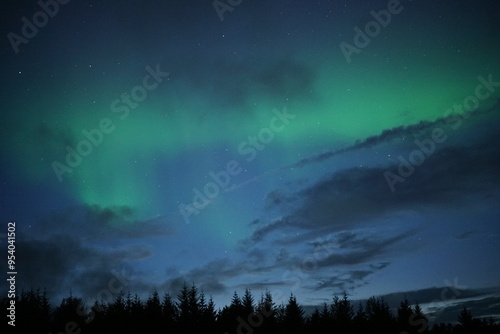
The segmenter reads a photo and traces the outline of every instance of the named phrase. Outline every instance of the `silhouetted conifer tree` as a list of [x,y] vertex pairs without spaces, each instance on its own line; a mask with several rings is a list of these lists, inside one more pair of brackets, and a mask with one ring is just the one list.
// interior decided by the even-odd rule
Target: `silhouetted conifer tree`
[[177,307],[179,311],[179,316],[178,320],[179,328],[182,332],[188,332],[182,329],[190,328],[192,321],[190,305],[189,294],[189,290],[185,282],[178,296]]
[[353,332],[356,333],[366,333],[367,331],[367,316],[362,303],[359,303],[358,308],[353,318]]
[[152,293],[147,300],[144,308],[145,320],[144,328],[146,333],[160,333],[159,327],[161,327],[163,318],[162,313],[162,307],[159,295],[156,289]]
[[249,289],[247,287],[243,296],[241,300],[242,304],[243,314],[245,318],[249,315],[254,312],[254,299]]
[[177,306],[168,293],[165,293],[162,304],[162,308],[163,322],[165,328],[168,332],[172,332],[178,330],[176,325],[178,321],[179,313]]
[[260,300],[257,306],[256,311],[263,316],[263,321],[262,325],[257,328],[255,332],[265,334],[276,333],[277,328],[276,309],[271,293],[267,289],[264,295],[262,295]]
[[463,309],[458,316],[459,327],[458,329],[459,333],[470,334],[474,333],[475,334],[480,332],[481,324],[481,322],[477,319],[472,316],[471,312],[464,307]]
[[78,331],[78,329],[83,331],[87,329],[85,305],[82,299],[74,297],[70,293],[70,297],[63,299],[61,303],[54,311],[53,315],[54,319],[53,323],[54,325],[54,329],[58,334],[61,330],[64,332],[68,322],[72,322],[69,327],[74,328],[70,331]]
[[285,320],[285,310],[286,308],[284,304],[282,302],[281,304],[276,306],[276,319],[277,323],[279,326],[280,327],[284,324]]
[[345,292],[342,299],[336,296],[333,298],[333,302],[331,306],[331,313],[334,326],[334,331],[338,331],[342,333],[349,333],[352,326],[353,310],[352,306]]
[[110,331],[114,331],[123,333],[128,330],[130,325],[129,320],[130,318],[126,309],[126,302],[124,296],[124,292],[120,291],[116,297],[113,303],[107,307],[106,318],[106,322],[108,323],[107,330]]
[[[28,291],[23,291],[17,299],[16,304],[16,326],[18,330],[28,333],[32,333],[40,331],[48,332],[50,328],[51,316],[51,309],[46,291],[42,293],[38,290],[31,289]],[[9,319],[4,316],[5,320]]]
[[365,310],[367,317],[367,321],[368,329],[370,333],[375,333],[379,334],[392,333],[394,325],[393,317],[391,313],[390,309],[386,302],[381,298],[370,297],[367,301],[365,306]]
[[396,323],[397,321],[398,328],[399,330],[404,331],[411,334],[411,330],[410,317],[413,313],[413,311],[408,300],[406,298],[402,301],[401,301],[399,306],[397,310]]
[[424,334],[428,333],[428,326],[429,322],[427,318],[424,314],[421,308],[418,303],[417,303],[413,309],[413,313],[410,317],[410,324],[412,327],[412,331],[409,333],[413,333]]
[[285,308],[284,320],[284,324],[283,328],[285,329],[286,333],[302,333],[304,324],[304,312],[302,307],[298,303],[295,296],[292,293]]
[[217,312],[215,310],[215,304],[211,296],[207,303],[203,292],[201,292],[199,297],[200,303],[200,311],[199,328],[206,328],[205,333],[216,333],[217,316]]
[[132,301],[130,313],[131,319],[133,319],[131,327],[134,331],[134,333],[140,333],[141,331],[142,326],[141,325],[146,321],[145,318],[145,308],[143,303],[137,294],[135,294],[133,299]]
[[89,331],[93,333],[105,333],[108,320],[105,313],[106,311],[106,306],[101,302],[95,301],[90,310],[88,310],[85,322]]
[[197,287],[193,284],[190,289],[189,292],[189,311],[191,319],[192,322],[196,323],[200,317],[200,308],[202,307],[200,304]]

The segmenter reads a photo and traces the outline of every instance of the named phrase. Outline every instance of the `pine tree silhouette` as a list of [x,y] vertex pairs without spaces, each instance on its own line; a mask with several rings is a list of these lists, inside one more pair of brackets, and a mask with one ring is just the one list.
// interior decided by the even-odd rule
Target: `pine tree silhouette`
[[287,333],[295,334],[296,333],[302,333],[304,324],[304,312],[302,307],[298,304],[295,296],[292,293],[285,308],[284,321],[284,325],[283,327]]
[[245,292],[242,298],[242,304],[243,314],[248,316],[254,312],[254,300],[249,289],[247,288],[246,287]]
[[173,332],[178,330],[176,325],[179,319],[179,311],[175,303],[169,294],[165,293],[163,298],[162,307],[163,322],[165,329],[169,332]]
[[408,300],[405,298],[400,304],[397,310],[397,315],[396,320],[398,327],[400,330],[408,333],[412,333],[411,331],[412,327],[410,323],[410,318],[413,313],[413,311]]
[[178,296],[177,306],[179,311],[179,320],[178,322],[180,333],[190,333],[194,326],[193,322],[194,320],[192,312],[191,297],[191,293],[185,282],[184,283]]
[[345,292],[342,299],[336,296],[333,298],[333,302],[331,306],[331,312],[334,328],[334,330],[338,331],[342,333],[349,333],[352,326],[353,308],[350,302],[346,293]]
[[51,314],[52,311],[48,300],[46,290],[42,293],[38,290],[31,289],[28,291],[22,291],[16,303],[17,305],[17,312],[16,327],[20,330],[27,332],[33,332],[42,331],[47,332],[50,330]]
[[459,328],[460,332],[466,334],[478,333],[480,330],[481,324],[479,320],[473,317],[471,313],[465,306],[458,316]]
[[160,300],[159,294],[156,289],[155,289],[151,295],[147,299],[144,310],[145,318],[145,324],[144,328],[146,333],[160,333],[159,328],[161,327],[163,318],[162,310],[162,306]]
[[277,327],[276,311],[276,307],[271,294],[267,289],[264,295],[262,295],[260,300],[257,306],[257,313],[263,316],[263,321],[262,325],[257,328],[255,332],[265,334],[276,333]]
[[[403,300],[393,314],[387,303],[381,298],[371,297],[364,304],[360,303],[355,313],[352,304],[345,293],[342,298],[334,297],[330,305],[325,303],[322,308],[317,308],[308,317],[292,293],[286,305],[276,306],[270,292],[265,290],[256,306],[250,290],[246,289],[241,299],[235,290],[230,304],[217,311],[212,296],[207,301],[203,291],[199,292],[194,283],[189,289],[185,283],[174,301],[167,292],[161,301],[158,291],[154,290],[143,303],[138,295],[120,293],[112,300],[107,303],[95,301],[92,307],[88,308],[81,298],[70,296],[62,300],[59,306],[52,308],[46,293],[38,290],[22,291],[16,298],[17,313],[16,333],[59,333],[64,332],[101,334],[114,333],[132,334],[141,333],[206,333],[251,334],[290,333],[325,334],[329,333],[344,334],[470,334],[500,334],[500,325],[492,319],[480,319],[473,317],[471,311],[465,308],[458,314],[458,324],[435,324],[429,331],[427,318],[418,304],[412,307],[407,299]],[[12,329],[5,321],[1,328],[2,332],[8,333]],[[7,308],[10,302],[6,297],[0,301],[0,306]]]
[[367,317],[368,333],[375,333],[380,334],[391,333],[394,328],[394,320],[389,307],[387,303],[381,298],[370,297],[367,301],[365,306],[365,310]]
[[205,300],[204,292],[200,292],[200,315],[199,328],[205,328],[205,333],[215,333],[216,331],[217,317],[217,313],[215,309],[215,304],[211,296],[209,299],[207,304]]
[[54,310],[53,315],[53,324],[56,329],[65,328],[70,321],[72,323],[68,326],[74,329],[71,331],[77,331],[77,329],[84,330],[86,329],[87,325],[85,321],[86,320],[85,309],[85,305],[82,299],[80,298],[73,297],[71,293],[69,297],[62,300],[60,305]]

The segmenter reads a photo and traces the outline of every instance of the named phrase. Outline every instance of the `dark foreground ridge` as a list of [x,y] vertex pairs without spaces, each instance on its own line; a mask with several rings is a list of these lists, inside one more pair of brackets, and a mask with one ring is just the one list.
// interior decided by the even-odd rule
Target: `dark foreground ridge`
[[[241,298],[235,291],[229,306],[216,309],[212,298],[208,298],[193,284],[190,288],[185,284],[175,299],[166,293],[162,296],[155,290],[144,302],[135,294],[120,292],[112,302],[96,302],[92,305],[86,305],[83,299],[71,295],[63,300],[58,307],[51,306],[46,293],[36,290],[21,292],[16,299],[16,316],[15,327],[3,321],[1,333],[50,333],[54,334],[147,333],[214,333],[227,334],[294,333],[321,334],[325,333],[354,334],[412,334],[431,333],[440,334],[469,333],[473,334],[492,333],[500,333],[500,324],[491,319],[477,319],[465,307],[457,316],[457,323],[435,324],[430,328],[428,320],[419,305],[411,305],[408,300],[401,301],[397,310],[392,310],[383,298],[372,297],[365,302],[354,305],[346,295],[334,298],[330,304],[325,303],[321,309],[316,308],[311,315],[306,316],[303,308],[291,294],[287,304],[276,305],[270,292],[261,295],[257,302],[247,288]],[[10,300],[3,298],[2,309],[8,309]]]

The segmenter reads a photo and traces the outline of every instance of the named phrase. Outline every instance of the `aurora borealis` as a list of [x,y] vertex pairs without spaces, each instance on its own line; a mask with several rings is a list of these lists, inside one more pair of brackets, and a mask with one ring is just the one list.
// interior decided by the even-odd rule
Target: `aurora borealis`
[[[78,1],[58,2],[58,11],[16,52],[7,33],[23,34],[23,24],[44,8],[32,1],[7,1],[3,6],[2,112],[0,122],[0,216],[5,235],[7,221],[17,221],[18,285],[45,288],[57,299],[71,292],[93,297],[109,282],[111,271],[126,268],[131,278],[127,289],[146,295],[154,289],[177,291],[184,281],[197,283],[221,305],[229,301],[233,292],[250,288],[258,295],[267,288],[287,298],[292,291],[305,305],[318,305],[345,290],[355,300],[377,295],[442,287],[455,280],[472,291],[493,287],[499,297],[500,271],[496,259],[500,251],[499,190],[500,7],[492,1],[248,1],[234,1],[222,15],[211,1],[166,2],[156,1]],[[357,49],[347,59],[341,44]],[[390,186],[386,173],[401,178]]]

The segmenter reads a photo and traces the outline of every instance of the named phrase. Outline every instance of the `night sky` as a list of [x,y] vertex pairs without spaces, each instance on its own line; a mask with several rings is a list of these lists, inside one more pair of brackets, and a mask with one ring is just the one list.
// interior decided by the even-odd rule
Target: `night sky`
[[[500,7],[495,1],[393,1],[263,1],[259,0],[209,1],[60,1],[45,10],[34,1],[7,1],[2,2],[2,76],[0,128],[0,212],[2,249],[5,253],[7,222],[16,221],[17,287],[46,288],[54,302],[71,293],[93,299],[119,271],[127,276],[125,289],[146,296],[155,289],[176,293],[184,282],[196,284],[221,307],[229,303],[232,293],[249,287],[256,296],[269,288],[278,304],[293,292],[302,305],[318,305],[345,291],[353,300],[406,291],[431,311],[451,302],[424,304],[440,297],[443,288],[451,284],[468,292],[453,298],[453,303],[469,302],[474,314],[499,313],[500,283],[500,210],[499,204],[500,166]],[[6,273],[6,261],[1,260],[0,268]]]

